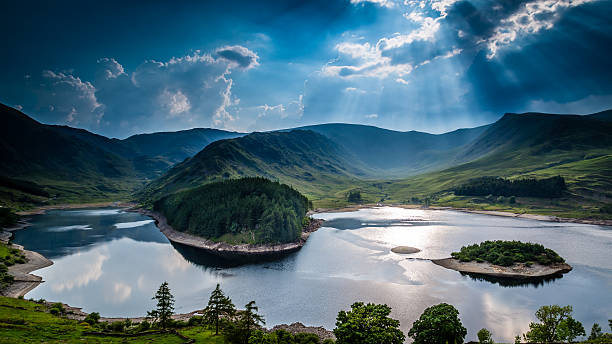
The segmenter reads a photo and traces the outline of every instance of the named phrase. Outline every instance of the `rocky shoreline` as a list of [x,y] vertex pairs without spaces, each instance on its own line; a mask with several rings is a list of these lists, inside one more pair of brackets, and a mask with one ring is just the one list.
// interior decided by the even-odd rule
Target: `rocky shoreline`
[[232,245],[227,243],[211,241],[198,236],[174,230],[167,222],[166,218],[160,213],[140,208],[135,208],[131,210],[153,218],[157,226],[164,235],[172,242],[198,249],[225,259],[231,260],[249,258],[266,258],[280,256],[297,251],[303,247],[309,236],[319,228],[324,221],[320,219],[313,219],[308,227],[303,230],[300,240],[296,242],[280,244],[252,245],[253,244]]
[[442,259],[431,259],[434,264],[463,273],[489,276],[498,278],[519,279],[525,279],[544,278],[558,275],[566,273],[572,270],[571,265],[564,263],[557,263],[549,265],[543,265],[535,263],[530,266],[522,263],[516,263],[508,267],[491,264],[486,262],[480,263],[474,261],[466,262],[462,262],[454,258],[446,258]]
[[26,250],[21,245],[12,244],[10,247],[19,249],[24,252],[27,261],[23,264],[16,264],[9,267],[8,271],[14,278],[13,282],[7,287],[2,290],[0,295],[15,298],[22,297],[41,283],[43,283],[42,277],[32,274],[30,272],[46,267],[51,266],[53,262],[37,252]]

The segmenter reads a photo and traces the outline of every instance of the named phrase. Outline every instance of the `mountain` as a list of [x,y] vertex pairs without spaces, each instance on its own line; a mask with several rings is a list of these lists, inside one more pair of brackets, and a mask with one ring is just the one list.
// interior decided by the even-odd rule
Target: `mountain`
[[209,145],[193,157],[173,167],[164,175],[148,185],[142,195],[144,199],[153,200],[170,193],[219,180],[247,176],[261,176],[294,186],[311,196],[319,196],[341,185],[350,188],[351,183],[372,173],[367,167],[341,146],[324,136],[309,130],[292,130],[279,132],[253,133],[239,138],[217,141]]
[[66,134],[53,127],[42,124],[14,109],[0,104],[0,114],[2,118],[2,125],[0,129],[0,176],[4,177],[0,186],[0,198],[7,203],[18,203],[38,200],[23,191],[13,192],[15,185],[22,181],[29,181],[37,184],[53,197],[64,197],[71,200],[74,196],[85,196],[91,200],[105,198],[109,193],[126,194],[133,191],[138,183],[132,164],[126,159],[85,141]]
[[213,129],[196,129],[174,132],[136,135],[124,140],[115,139],[92,133],[86,130],[65,126],[45,125],[10,107],[0,104],[0,115],[2,119],[0,130],[0,204],[10,205],[29,204],[40,204],[44,202],[53,202],[94,201],[121,198],[127,198],[147,181],[156,178],[175,164],[196,153],[213,141],[225,138],[239,136],[244,134]]
[[376,172],[376,177],[404,177],[451,166],[457,163],[457,158],[463,147],[472,141],[485,131],[488,126],[484,126],[467,129],[461,129],[438,135],[415,131],[400,132],[371,126],[350,124],[333,123],[301,127],[297,129],[311,130],[326,136],[340,145]]
[[463,150],[459,157],[471,161],[442,170],[412,177],[396,182],[389,192],[394,200],[409,199],[415,196],[420,197],[449,191],[472,178],[486,176],[547,178],[559,175],[565,177],[570,194],[590,202],[612,202],[612,122],[608,120],[612,111],[587,116],[543,114],[539,113],[507,114],[490,126]]

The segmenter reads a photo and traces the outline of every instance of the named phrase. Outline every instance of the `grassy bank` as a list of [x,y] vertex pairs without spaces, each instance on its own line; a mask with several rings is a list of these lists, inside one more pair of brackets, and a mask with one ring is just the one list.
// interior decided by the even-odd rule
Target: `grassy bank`
[[[35,302],[4,297],[0,297],[0,343],[99,343],[183,343],[187,341],[174,333],[151,334],[135,337],[119,337],[91,335],[86,334],[97,330],[93,327],[86,323],[50,314],[46,306]],[[193,340],[197,343],[216,344],[228,343],[223,336],[214,336],[214,332],[200,326],[194,327],[187,327],[179,330],[180,334]]]

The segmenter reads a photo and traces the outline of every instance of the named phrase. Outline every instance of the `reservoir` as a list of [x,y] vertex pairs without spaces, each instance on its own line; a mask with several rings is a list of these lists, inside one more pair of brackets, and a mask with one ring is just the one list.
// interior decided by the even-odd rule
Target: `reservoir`
[[[588,332],[595,321],[605,328],[612,315],[612,227],[551,222],[448,211],[382,207],[349,212],[315,214],[326,221],[321,229],[312,234],[301,250],[277,261],[237,266],[231,266],[183,248],[175,248],[157,229],[152,219],[143,215],[112,208],[68,210],[55,210],[31,217],[32,226],[16,232],[14,242],[44,255],[55,263],[51,266],[34,272],[46,281],[27,294],[26,298],[59,301],[110,317],[144,316],[154,305],[152,297],[161,283],[167,280],[176,301],[176,313],[184,313],[205,307],[210,293],[218,282],[239,309],[251,300],[255,300],[266,320],[266,326],[296,322],[333,329],[338,311],[348,309],[352,303],[358,301],[388,304],[393,309],[392,316],[400,321],[405,334],[425,308],[443,302],[454,305],[459,311],[463,324],[468,330],[466,340],[475,340],[477,331],[484,327],[492,331],[495,341],[512,342],[515,335],[527,332],[529,322],[535,320],[535,311],[542,305],[573,305],[575,319],[581,321]],[[445,258],[462,246],[487,240],[517,240],[540,243],[561,255],[574,269],[560,278],[536,283],[513,285],[472,278],[436,265],[426,259]],[[422,251],[407,255],[390,252],[395,246],[414,246]]]

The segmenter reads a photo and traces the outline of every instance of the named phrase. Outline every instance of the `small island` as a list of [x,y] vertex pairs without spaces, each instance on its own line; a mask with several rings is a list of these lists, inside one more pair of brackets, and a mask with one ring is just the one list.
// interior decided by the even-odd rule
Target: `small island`
[[482,243],[462,247],[459,252],[453,252],[450,258],[432,260],[435,264],[464,273],[471,274],[513,279],[524,279],[543,278],[562,274],[571,271],[572,267],[565,262],[556,252],[539,244],[525,243],[518,241],[499,241],[486,241]]
[[302,247],[310,234],[320,227],[322,221],[305,216],[312,206],[308,199],[290,186],[258,177],[248,177],[217,182],[169,195],[154,203],[153,212],[142,211],[148,215],[154,217],[160,230],[175,244],[190,246],[227,259],[245,259],[275,257],[298,250]]

